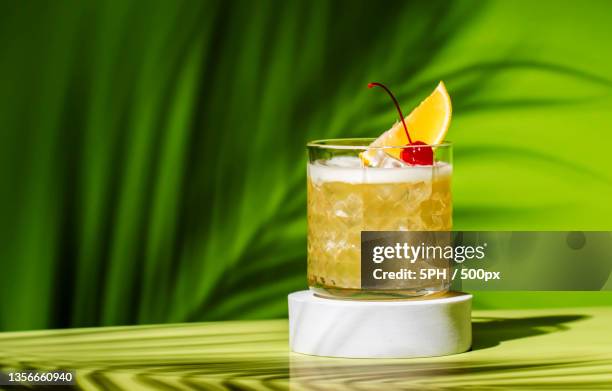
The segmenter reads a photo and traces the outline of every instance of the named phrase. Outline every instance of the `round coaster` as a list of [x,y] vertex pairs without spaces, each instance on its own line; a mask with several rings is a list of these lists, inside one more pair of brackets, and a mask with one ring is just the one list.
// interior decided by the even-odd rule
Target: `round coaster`
[[450,292],[443,297],[432,299],[393,301],[373,301],[339,300],[318,297],[308,290],[291,293],[288,297],[289,305],[290,347],[293,352],[321,356],[352,358],[406,358],[450,355],[467,351],[470,347],[472,338],[471,325],[471,309],[472,295],[459,292]]

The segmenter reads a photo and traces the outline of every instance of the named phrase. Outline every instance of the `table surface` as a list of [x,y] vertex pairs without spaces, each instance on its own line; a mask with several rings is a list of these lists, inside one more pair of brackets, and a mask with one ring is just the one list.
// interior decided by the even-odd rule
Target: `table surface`
[[575,389],[579,388],[612,389],[612,307],[543,310],[477,311],[473,313],[474,344],[471,351],[454,356],[414,359],[339,359],[299,355],[288,351],[287,320],[245,321],[115,327],[0,333],[0,366],[5,368],[75,369],[79,387],[86,389],[125,389],[276,390],[336,390],[449,389],[462,388]]

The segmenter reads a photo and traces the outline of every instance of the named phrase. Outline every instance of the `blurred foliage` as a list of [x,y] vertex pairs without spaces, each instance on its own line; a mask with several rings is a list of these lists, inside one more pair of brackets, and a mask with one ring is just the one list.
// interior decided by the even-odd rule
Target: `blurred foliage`
[[[286,293],[305,287],[305,142],[310,139],[345,136],[375,136],[396,120],[387,98],[366,88],[367,81],[385,81],[397,94],[407,112],[443,78],[454,100],[454,120],[448,137],[455,142],[455,225],[456,229],[611,230],[612,173],[610,169],[612,60],[610,15],[612,3],[604,1],[404,1],[400,2],[330,1],[73,1],[3,2],[0,6],[0,170],[1,174],[0,225],[0,330],[12,329],[274,317],[286,315]],[[590,305],[609,303],[612,297],[606,293],[488,294],[477,295],[476,307]]]

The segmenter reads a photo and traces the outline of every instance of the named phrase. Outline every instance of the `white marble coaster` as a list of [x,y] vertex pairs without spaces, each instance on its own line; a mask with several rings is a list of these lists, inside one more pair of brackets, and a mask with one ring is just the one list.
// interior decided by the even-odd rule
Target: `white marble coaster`
[[458,292],[450,292],[445,296],[437,299],[398,301],[371,301],[337,300],[318,297],[309,291],[299,291],[288,295],[289,306],[290,350],[299,353],[321,356],[352,358],[403,358],[441,356],[465,352],[470,348],[472,339],[471,324],[471,309],[472,295]]

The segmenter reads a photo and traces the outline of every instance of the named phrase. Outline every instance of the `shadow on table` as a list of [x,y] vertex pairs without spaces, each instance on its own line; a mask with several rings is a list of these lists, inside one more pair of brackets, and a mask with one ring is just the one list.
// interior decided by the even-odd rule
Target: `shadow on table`
[[[559,378],[550,376],[549,370],[563,368],[563,375],[568,377],[565,384],[568,388],[577,389],[581,388],[606,389],[600,378],[610,372],[610,359],[590,360],[558,359],[554,360],[539,359],[531,360],[527,351],[524,359],[516,359],[510,362],[498,359],[490,361],[486,355],[478,355],[471,359],[461,360],[458,355],[456,360],[449,358],[425,360],[379,359],[346,359],[306,356],[293,353],[289,355],[289,390],[354,389],[380,389],[391,390],[422,389],[452,389],[465,387],[484,389],[559,389]],[[514,318],[473,317],[473,350],[480,350],[499,345],[501,342],[562,331],[570,329],[570,323],[587,319],[591,316],[576,314]],[[593,378],[580,377],[585,371],[589,371]]]
[[541,316],[536,317],[514,318],[501,318],[475,317],[473,324],[473,339],[472,350],[477,350],[484,349],[499,345],[503,341],[511,340],[562,331],[569,329],[568,323],[584,320],[589,317],[585,315],[573,314],[569,315]]

